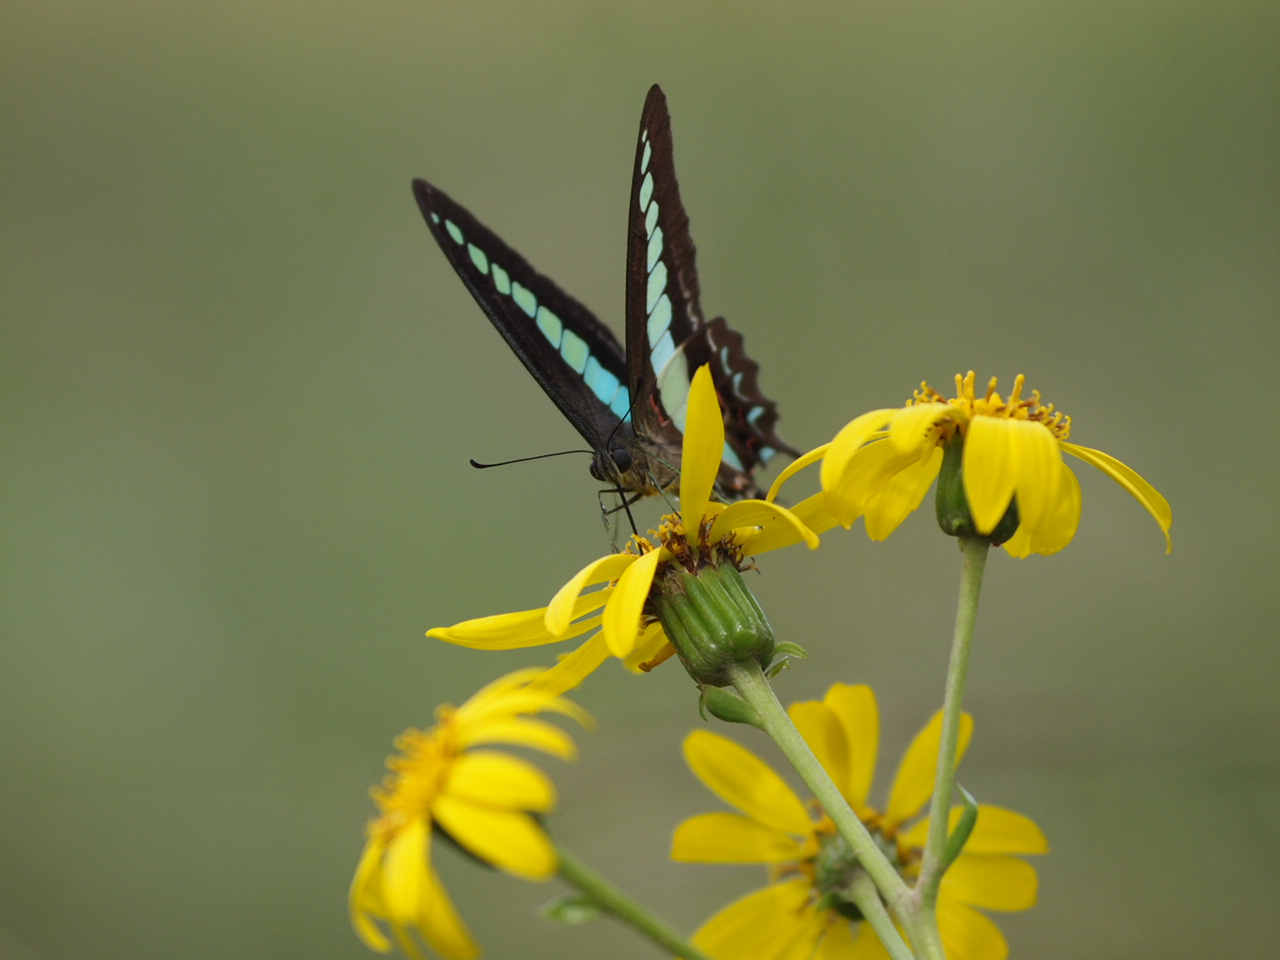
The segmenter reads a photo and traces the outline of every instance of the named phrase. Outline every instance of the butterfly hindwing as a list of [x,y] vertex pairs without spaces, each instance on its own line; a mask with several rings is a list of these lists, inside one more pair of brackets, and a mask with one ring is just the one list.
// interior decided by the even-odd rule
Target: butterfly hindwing
[[627,385],[627,367],[623,351],[613,333],[587,308],[559,288],[553,281],[536,271],[528,262],[441,190],[421,179],[413,181],[414,194],[431,233],[472,295],[521,361],[574,427],[597,452],[604,449],[620,423],[629,419],[630,398]]
[[663,91],[656,85],[650,90],[642,116],[633,175],[629,220],[627,274],[627,365],[637,431],[646,436],[664,437],[669,445],[683,433],[689,387],[696,368],[709,363],[725,417],[726,439],[720,478],[721,492],[731,498],[759,494],[749,474],[779,451],[797,455],[776,433],[777,405],[762,395],[757,384],[758,365],[744,353],[742,337],[720,317],[708,323],[702,316],[694,247],[675,175],[670,119]]

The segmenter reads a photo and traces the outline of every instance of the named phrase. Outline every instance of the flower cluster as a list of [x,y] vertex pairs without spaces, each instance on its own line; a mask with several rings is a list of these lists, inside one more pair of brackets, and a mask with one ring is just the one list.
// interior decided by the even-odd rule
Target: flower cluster
[[[858,862],[822,810],[807,806],[775,771],[748,750],[717,734],[698,730],[687,737],[683,748],[690,767],[709,789],[739,813],[705,813],[683,822],[674,834],[672,857],[679,862],[758,863],[770,865],[771,884],[734,902],[706,922],[692,940],[715,957],[749,956],[761,960],[814,956],[829,960],[868,960],[889,957],[847,893]],[[870,687],[835,684],[822,700],[793,704],[789,714],[850,805],[907,880],[916,878],[930,822],[917,817],[932,793],[942,717],[937,714],[915,738],[900,763],[882,813],[868,803],[876,760],[879,722],[876,700]],[[975,826],[962,853],[943,877],[938,903],[938,926],[950,960],[1004,960],[1008,948],[997,926],[975,908],[1014,911],[1035,905],[1036,871],[1017,856],[1048,852],[1041,830],[1025,816],[994,806],[980,805]],[[972,733],[972,720],[965,715],[961,729],[961,754]]]

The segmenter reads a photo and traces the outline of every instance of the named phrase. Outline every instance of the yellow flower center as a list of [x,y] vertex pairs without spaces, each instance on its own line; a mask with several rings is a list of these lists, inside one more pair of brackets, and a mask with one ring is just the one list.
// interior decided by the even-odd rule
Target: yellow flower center
[[976,417],[994,417],[1023,420],[1043,424],[1059,441],[1069,439],[1071,418],[1055,409],[1055,405],[1042,403],[1040,392],[1033,389],[1029,398],[1021,398],[1026,378],[1021,374],[1017,375],[1012,391],[1006,400],[997,391],[997,377],[990,378],[985,395],[978,396],[975,391],[975,373],[970,370],[966,376],[956,375],[956,397],[947,399],[923,381],[906,405],[943,403],[954,409],[954,419],[939,426],[940,435],[948,437],[958,431],[963,434],[970,420]]
[[380,786],[373,789],[371,795],[380,810],[380,815],[370,826],[371,833],[392,834],[409,821],[427,816],[434,801],[440,794],[453,764],[463,751],[458,741],[454,708],[445,704],[437,709],[437,725],[428,731],[408,729],[394,741],[399,754],[388,758],[387,767],[391,771]]

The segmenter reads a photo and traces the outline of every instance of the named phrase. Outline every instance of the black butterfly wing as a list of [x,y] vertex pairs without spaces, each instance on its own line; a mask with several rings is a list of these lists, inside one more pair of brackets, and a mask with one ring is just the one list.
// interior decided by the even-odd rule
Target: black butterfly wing
[[708,323],[702,316],[694,247],[675,175],[670,119],[663,91],[655,84],[649,92],[641,120],[632,184],[627,257],[627,361],[636,431],[677,449],[684,428],[688,393],[694,371],[709,363],[725,417],[726,445],[719,480],[722,492],[732,498],[760,493],[750,477],[751,471],[778,453],[799,454],[776,434],[777,405],[762,395],[757,384],[758,365],[745,354],[742,336],[731,329],[722,317]]
[[413,182],[414,194],[432,235],[485,314],[559,409],[597,453],[603,452],[619,424],[630,417],[625,355],[614,334],[588,309],[557,286],[441,190],[419,178]]

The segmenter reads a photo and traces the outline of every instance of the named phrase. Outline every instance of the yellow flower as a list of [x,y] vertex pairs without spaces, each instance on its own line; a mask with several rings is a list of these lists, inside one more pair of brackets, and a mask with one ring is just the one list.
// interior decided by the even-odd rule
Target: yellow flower
[[[659,623],[646,613],[646,601],[661,564],[679,563],[694,574],[701,565],[728,561],[737,565],[745,558],[804,540],[812,549],[819,543],[814,529],[827,529],[834,524],[825,514],[819,494],[790,510],[771,502],[748,498],[728,506],[711,500],[724,446],[723,420],[710,371],[704,366],[696,372],[690,388],[681,462],[680,512],[666,516],[658,530],[645,537],[634,536],[622,552],[599,558],[582,569],[560,589],[547,607],[471,620],[426,632],[428,636],[467,647],[494,650],[549,644],[596,631],[575,651],[569,654],[539,683],[556,693],[574,687],[610,655],[620,658],[632,670],[647,670],[674,652]],[[583,592],[603,583],[602,589]]]
[[1081,503],[1079,484],[1061,456],[1065,452],[1098,468],[1132,494],[1156,518],[1170,551],[1171,510],[1166,499],[1132,469],[1103,452],[1069,443],[1070,418],[1041,403],[1038,391],[1022,400],[1024,379],[1020,374],[1007,401],[998,394],[994,377],[983,396],[975,395],[973,372],[956,379],[957,397],[947,400],[924,384],[903,408],[873,410],[852,420],[830,442],[789,465],[771,491],[799,469],[822,458],[821,477],[827,509],[846,528],[863,515],[870,538],[884,540],[920,504],[943,463],[945,449],[963,443],[960,472],[972,522],[980,535],[992,534],[1015,502],[1019,526],[1004,546],[1012,555],[1053,554],[1071,542],[1078,525]]
[[[810,957],[820,960],[886,960],[887,952],[844,893],[858,865],[828,817],[808,807],[772,769],[745,748],[709,731],[694,731],[685,740],[686,761],[707,787],[741,813],[705,813],[678,826],[673,841],[673,860],[691,862],[770,864],[771,884],[731,904],[705,923],[692,940],[714,956],[749,956],[756,960]],[[913,822],[932,795],[941,725],[940,713],[916,736],[900,763],[883,814],[867,804],[878,750],[878,709],[870,687],[835,684],[822,701],[795,703],[788,713],[845,798],[907,880],[916,878],[928,829],[928,817]],[[937,907],[939,928],[949,960],[1004,960],[1008,951],[1005,939],[993,922],[976,909],[1024,911],[1035,904],[1037,880],[1033,867],[1012,855],[1047,853],[1046,839],[1033,821],[1009,810],[981,804],[969,842],[942,879]],[[959,762],[972,733],[972,720],[966,713],[961,721]],[[951,810],[952,826],[958,821],[961,809]]]
[[531,814],[548,812],[555,804],[555,788],[541,770],[522,758],[482,747],[499,742],[534,749],[568,760],[576,754],[573,741],[564,730],[528,715],[550,710],[589,723],[589,716],[573,703],[530,685],[545,671],[534,668],[514,672],[487,685],[459,707],[443,706],[437,709],[437,724],[428,731],[408,730],[395,741],[400,754],[387,760],[391,774],[371,793],[381,813],[367,824],[367,840],[348,895],[351,919],[356,932],[371,949],[387,953],[392,945],[375,921],[385,922],[404,952],[411,957],[424,956],[410,932],[415,930],[434,952],[450,960],[470,960],[479,951],[431,865],[428,853],[434,829],[479,859],[523,879],[546,880],[556,871],[558,859],[553,846]]

